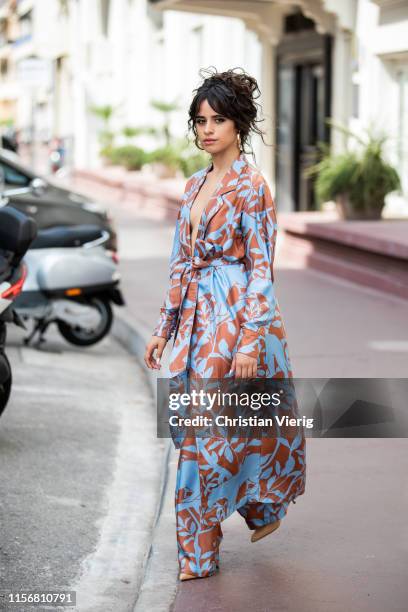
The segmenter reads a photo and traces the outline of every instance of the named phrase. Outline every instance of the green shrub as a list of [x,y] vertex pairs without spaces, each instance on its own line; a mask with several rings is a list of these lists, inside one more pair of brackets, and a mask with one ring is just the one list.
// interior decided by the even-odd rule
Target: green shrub
[[147,153],[142,149],[132,145],[125,145],[118,147],[108,149],[108,158],[114,165],[123,165],[129,170],[140,170],[147,160]]
[[168,167],[174,169],[180,169],[185,177],[191,176],[192,174],[208,165],[210,159],[207,154],[198,150],[190,145],[186,146],[183,141],[179,142],[175,141],[174,144],[156,149],[148,154],[148,158],[149,162],[158,162],[162,163]]
[[384,145],[387,138],[383,135],[375,135],[369,131],[367,140],[362,139],[345,128],[341,128],[344,132],[356,139],[360,145],[359,151],[347,151],[341,154],[331,155],[326,144],[321,145],[323,153],[321,161],[311,167],[305,172],[306,177],[316,175],[316,179],[314,187],[317,198],[320,202],[335,200],[338,195],[344,194],[349,196],[350,202],[354,210],[375,209],[381,209],[384,204],[384,198],[390,192],[401,188],[400,178],[396,170],[384,160]]
[[210,157],[204,152],[197,150],[193,151],[189,150],[190,151],[183,151],[179,158],[179,165],[185,177],[189,177],[196,172],[206,167],[210,162]]
[[110,147],[113,147],[115,137],[115,133],[109,130],[103,130],[99,132],[98,136],[101,147],[103,149]]
[[148,154],[148,160],[150,163],[157,162],[163,163],[165,165],[170,168],[177,169],[180,167],[179,160],[179,155],[176,149],[170,145],[155,149]]
[[107,146],[105,146],[100,149],[99,153],[101,156],[102,157],[109,161],[112,161],[111,158],[114,147],[113,147],[109,145]]
[[358,160],[356,155],[352,153],[340,154],[342,155],[324,157],[321,162],[315,165],[317,176],[315,184],[315,188],[317,199],[321,202],[329,200],[334,200],[336,196],[349,190],[351,186],[355,183],[359,171]]
[[194,173],[208,165],[210,161],[210,157],[204,152],[197,150],[195,146],[187,144],[182,140],[166,146],[160,147],[150,152],[147,152],[140,148],[129,144],[117,147],[107,144],[100,150],[100,154],[112,164],[124,166],[129,170],[139,170],[145,163],[161,163],[174,170],[180,169],[185,177],[189,177]]

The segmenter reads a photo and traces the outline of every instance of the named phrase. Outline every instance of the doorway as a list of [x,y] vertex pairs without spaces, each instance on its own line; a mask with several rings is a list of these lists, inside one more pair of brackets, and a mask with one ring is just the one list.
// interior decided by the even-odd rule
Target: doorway
[[[289,29],[283,37],[277,48],[277,98],[276,102],[277,114],[276,188],[279,211],[298,211],[317,210],[318,206],[314,194],[313,179],[304,177],[304,170],[317,161],[319,152],[318,141],[330,142],[330,130],[324,120],[330,116],[331,94],[331,58],[332,36],[317,34],[311,21],[305,17],[296,30]],[[302,23],[307,25],[302,28]]]

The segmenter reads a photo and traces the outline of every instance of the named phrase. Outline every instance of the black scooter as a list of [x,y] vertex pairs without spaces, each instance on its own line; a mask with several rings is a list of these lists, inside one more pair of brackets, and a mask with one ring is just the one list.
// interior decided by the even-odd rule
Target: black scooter
[[[7,328],[7,323],[13,323],[21,327],[26,328],[20,317],[13,308],[13,302],[21,292],[27,273],[26,267],[22,259],[37,234],[37,226],[34,220],[14,208],[0,208],[0,416],[4,410],[10,397],[12,382],[12,373],[9,361],[5,352]],[[7,197],[7,191],[1,195]]]

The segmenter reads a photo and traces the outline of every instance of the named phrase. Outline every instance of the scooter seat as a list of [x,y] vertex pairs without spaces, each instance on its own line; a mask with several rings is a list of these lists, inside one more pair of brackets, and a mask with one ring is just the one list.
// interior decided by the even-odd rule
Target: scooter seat
[[11,274],[11,269],[10,262],[7,258],[0,254],[0,282],[2,282],[7,276]]
[[31,244],[30,249],[55,248],[78,247],[86,243],[100,238],[102,234],[101,228],[95,225],[78,225],[76,226],[60,226],[38,231],[37,237]]

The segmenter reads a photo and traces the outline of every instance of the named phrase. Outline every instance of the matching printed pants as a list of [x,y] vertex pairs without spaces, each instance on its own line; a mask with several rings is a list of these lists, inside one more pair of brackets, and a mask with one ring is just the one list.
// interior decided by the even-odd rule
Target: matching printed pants
[[[219,550],[223,535],[221,525],[218,521],[209,527],[201,522],[193,533],[186,534],[186,522],[182,513],[176,512],[178,558],[181,572],[204,577],[215,573],[219,565]],[[245,520],[249,529],[253,530],[264,525],[272,523],[285,516],[288,504],[272,503],[259,503],[255,502],[244,505],[237,510]]]
[[[198,477],[193,479],[197,487],[193,485],[188,495],[184,494],[186,490],[179,487],[183,478],[181,472],[187,468],[179,458],[178,475],[175,497],[177,544],[179,566],[181,572],[202,577],[209,576],[215,573],[219,565],[220,546],[223,536],[221,522],[211,517],[211,523],[203,520],[202,511],[199,496]],[[249,529],[253,530],[264,525],[272,523],[286,516],[289,501],[278,503],[247,502],[236,509],[244,519]],[[190,465],[186,470],[194,474],[196,470],[196,465]],[[193,484],[190,479],[189,485]]]

